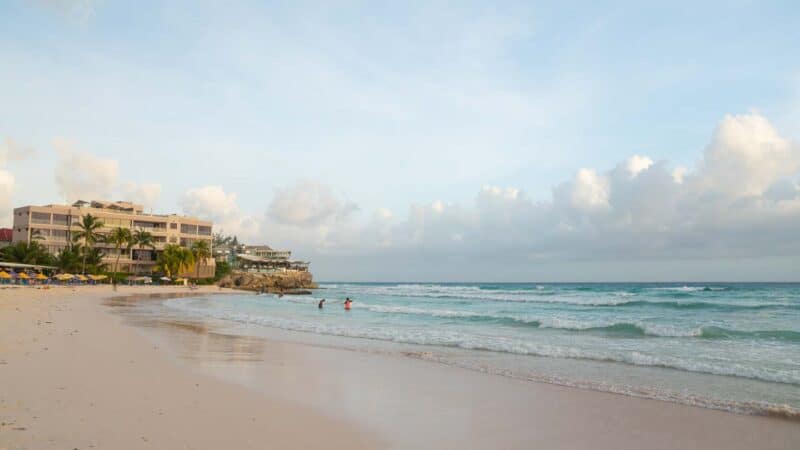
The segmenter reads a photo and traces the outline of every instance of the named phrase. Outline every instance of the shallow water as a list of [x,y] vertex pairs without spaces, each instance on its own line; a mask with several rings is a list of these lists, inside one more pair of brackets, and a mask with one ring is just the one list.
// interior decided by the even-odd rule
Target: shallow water
[[[800,284],[454,284],[340,283],[323,285],[311,296],[233,295],[166,300],[167,308],[183,316],[220,319],[238,334],[274,337],[281,329],[300,333],[282,333],[286,339],[364,350],[403,354],[461,367],[515,377],[661,399],[747,413],[795,416],[800,408]],[[341,302],[345,296],[355,299],[353,310],[345,313]],[[315,306],[322,297],[329,299],[324,310]]]

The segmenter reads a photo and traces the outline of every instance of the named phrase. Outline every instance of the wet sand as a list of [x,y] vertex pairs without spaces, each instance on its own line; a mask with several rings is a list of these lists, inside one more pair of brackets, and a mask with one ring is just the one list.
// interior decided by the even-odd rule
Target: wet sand
[[[446,366],[419,359],[321,347],[282,341],[224,334],[215,324],[139,315],[128,300],[110,300],[110,288],[84,288],[75,292],[25,290],[24,294],[0,289],[0,422],[0,448],[120,448],[436,448],[747,449],[792,449],[800,447],[800,424],[775,418],[746,416],[676,404],[510,379]],[[122,288],[116,295],[150,292],[156,289]],[[186,293],[186,288],[170,288],[172,292]]]
[[[0,290],[0,449],[189,449],[308,448],[364,449],[386,447],[374,435],[358,426],[301,405],[260,394],[244,387],[192,371],[175,364],[174,358],[144,338],[132,327],[124,325],[120,317],[111,314],[101,300],[114,294],[109,287],[81,287],[73,292],[70,288]],[[116,295],[148,291],[187,292],[186,288],[138,288],[121,287]]]

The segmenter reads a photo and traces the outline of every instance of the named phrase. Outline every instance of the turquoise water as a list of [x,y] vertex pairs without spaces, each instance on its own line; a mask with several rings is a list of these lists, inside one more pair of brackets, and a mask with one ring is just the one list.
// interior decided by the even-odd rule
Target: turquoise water
[[[240,295],[168,300],[166,306],[183,314],[222,320],[237,332],[258,335],[274,334],[276,330],[286,330],[289,339],[370,351],[391,352],[496,374],[758,414],[769,413],[794,416],[800,409],[800,284],[563,284],[329,283],[309,296]],[[345,313],[341,302],[346,296],[354,299],[353,310]],[[329,299],[322,311],[316,305],[320,298]]]

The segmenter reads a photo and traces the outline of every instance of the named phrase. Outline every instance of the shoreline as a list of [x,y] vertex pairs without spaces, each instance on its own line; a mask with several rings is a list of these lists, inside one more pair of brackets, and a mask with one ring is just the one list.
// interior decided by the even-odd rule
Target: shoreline
[[[777,418],[741,415],[666,402],[503,377],[449,366],[422,358],[389,356],[254,338],[220,335],[208,327],[193,328],[184,321],[171,327],[149,328],[125,323],[125,313],[115,314],[106,304],[114,298],[160,293],[190,296],[218,293],[216,288],[187,292],[186,288],[120,288],[117,292],[93,286],[68,293],[69,288],[56,288],[48,291],[31,289],[27,299],[9,297],[8,290],[0,290],[0,362],[0,384],[6,386],[32,382],[24,376],[34,369],[24,363],[35,351],[39,366],[55,373],[65,369],[79,373],[81,379],[99,381],[112,374],[90,367],[75,367],[75,362],[55,352],[86,353],[88,342],[75,342],[89,332],[121,346],[115,356],[123,361],[132,350],[137,355],[130,378],[154,370],[170,372],[170,380],[159,379],[159,386],[167,390],[156,400],[134,402],[141,408],[193,401],[193,397],[172,396],[175,380],[197,381],[218,391],[243,390],[248,400],[235,396],[218,398],[218,409],[239,411],[244,405],[269,410],[287,421],[286,427],[303,431],[310,423],[315,432],[328,426],[341,434],[318,443],[326,448],[409,448],[426,444],[438,448],[532,447],[549,448],[795,448],[800,441],[797,423]],[[43,391],[28,387],[2,396],[2,417],[8,424],[11,412],[29,412],[13,418],[15,424],[45,425],[46,419],[65,414]],[[174,431],[175,423],[163,424],[156,415],[147,428],[149,448],[177,448],[166,445],[190,438]],[[282,435],[270,433],[266,442],[286,448],[314,448],[314,442],[299,442],[309,436],[290,436],[280,444],[274,440]],[[243,449],[254,445],[256,429],[235,437],[219,426],[215,438],[239,439]],[[18,444],[8,439],[20,437],[34,428],[23,430],[0,428],[0,444]],[[118,402],[132,402],[131,394],[147,395],[147,382],[131,393],[105,392]],[[73,423],[77,428],[67,433],[89,441],[94,428]],[[103,446],[145,445],[142,439],[123,442],[95,441]],[[63,384],[64,391],[88,387],[74,380]],[[52,448],[81,447],[57,438]],[[54,341],[53,328],[67,334],[60,346]],[[186,411],[187,420],[198,420],[199,411]],[[226,416],[225,426],[237,427],[236,420]],[[85,407],[78,411],[89,415],[96,406]],[[19,335],[19,349],[8,346]],[[74,324],[80,324],[80,331],[69,335]],[[7,406],[13,403],[26,406],[18,410]],[[63,429],[64,424],[50,422],[52,427]],[[22,313],[26,320],[9,320]],[[110,419],[109,429],[120,428]],[[62,289],[69,295],[52,295]],[[234,447],[234,443],[226,441],[222,446]],[[48,350],[36,349],[51,344]]]
[[[41,289],[0,289],[0,430],[0,448],[18,449],[111,448],[209,449],[230,448],[321,448],[364,449],[385,447],[374,435],[354,424],[290,402],[261,395],[241,386],[188,370],[177,363],[168,353],[144,339],[135,328],[126,325],[102,303],[108,298],[141,293],[188,293],[186,288],[119,287],[116,293],[109,287],[90,287]],[[215,288],[192,291],[194,295],[216,292]],[[307,433],[311,423],[315,432]]]

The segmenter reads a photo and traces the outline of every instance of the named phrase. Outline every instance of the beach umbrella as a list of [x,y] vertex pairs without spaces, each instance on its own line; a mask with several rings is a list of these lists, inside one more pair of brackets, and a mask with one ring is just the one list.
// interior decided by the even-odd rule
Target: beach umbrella
[[0,279],[11,279],[12,277],[10,274],[4,271],[0,271]]
[[83,281],[88,281],[88,278],[86,276],[82,275],[77,275],[75,276],[78,280]]
[[28,279],[30,278],[25,272],[21,272],[18,276],[18,278],[23,279]]
[[58,279],[60,281],[67,281],[72,279],[73,277],[74,279],[74,275],[68,273],[64,273],[62,274],[56,275],[54,278]]
[[108,278],[107,275],[89,275],[89,278],[95,281],[100,281],[104,280]]
[[169,277],[163,276],[165,277],[161,277],[160,280],[165,281],[172,281]]
[[39,273],[34,277],[38,280],[47,280],[48,278],[47,276],[41,273]]

